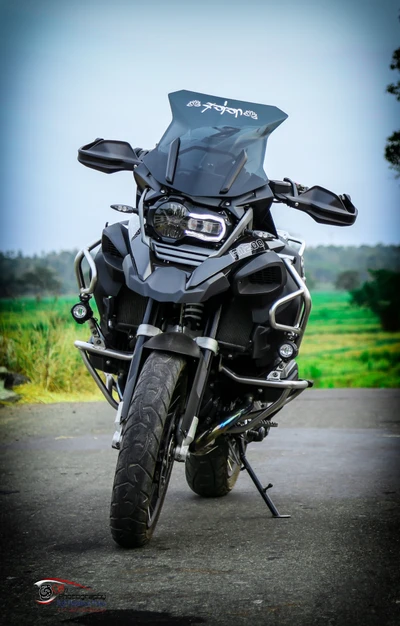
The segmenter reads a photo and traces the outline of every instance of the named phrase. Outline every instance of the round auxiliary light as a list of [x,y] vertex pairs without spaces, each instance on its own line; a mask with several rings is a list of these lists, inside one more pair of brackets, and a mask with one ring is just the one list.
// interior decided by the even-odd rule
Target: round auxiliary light
[[283,360],[288,360],[297,356],[298,352],[298,349],[296,345],[292,342],[285,342],[280,346],[278,350],[279,354]]
[[71,312],[74,319],[77,323],[81,324],[88,320],[88,319],[92,317],[93,312],[89,305],[82,302],[79,302],[72,307]]

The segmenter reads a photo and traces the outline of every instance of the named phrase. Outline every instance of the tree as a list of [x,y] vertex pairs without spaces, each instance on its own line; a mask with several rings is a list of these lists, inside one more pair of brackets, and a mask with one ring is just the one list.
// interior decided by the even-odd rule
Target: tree
[[395,331],[400,329],[400,273],[387,270],[381,269],[379,270],[369,270],[373,280],[366,282],[358,289],[351,291],[351,302],[358,306],[363,306],[368,308],[379,317],[383,330],[388,331]]
[[387,143],[385,149],[385,157],[388,162],[391,163],[391,168],[396,171],[396,177],[400,177],[400,131],[395,131],[389,138],[388,136]]
[[360,284],[360,276],[358,271],[354,270],[348,270],[340,273],[338,275],[335,282],[335,287],[337,290],[350,291],[356,289]]
[[26,292],[30,292],[36,295],[42,295],[46,293],[57,295],[60,293],[61,283],[58,279],[55,272],[50,268],[43,266],[37,267],[24,273],[20,280],[24,287]]
[[[388,137],[385,149],[385,158],[390,163],[390,167],[396,172],[396,177],[400,177],[400,131],[396,131],[389,137]],[[396,70],[400,72],[400,47],[393,52],[392,58],[392,62],[390,66],[390,70]],[[400,101],[400,79],[396,82],[388,85],[386,91],[395,96],[398,101]]]
[[306,284],[308,289],[310,290],[314,290],[316,286],[316,281],[312,273],[311,273],[307,271],[306,274]]

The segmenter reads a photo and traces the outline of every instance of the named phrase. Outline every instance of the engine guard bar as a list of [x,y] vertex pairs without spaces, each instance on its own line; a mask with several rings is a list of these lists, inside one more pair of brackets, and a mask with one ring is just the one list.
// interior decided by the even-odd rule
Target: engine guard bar
[[265,387],[283,389],[303,390],[312,385],[308,380],[275,380],[255,378],[240,376],[225,366],[221,365],[219,369],[220,371],[233,380],[238,383],[257,386],[258,387]]
[[113,398],[112,393],[113,386],[110,380],[112,375],[106,374],[107,385],[105,384],[94,367],[91,364],[85,350],[80,349],[80,353],[83,361],[89,372],[102,393],[111,406],[115,409],[117,409],[119,403]]
[[[101,243],[101,239],[95,240],[95,242],[79,251],[74,260],[74,269],[81,296],[92,295],[97,282],[97,269],[90,251],[95,248]],[[90,284],[86,287],[82,266],[83,259],[86,259],[89,265],[91,273]]]
[[[85,365],[99,388],[111,406],[116,409],[119,403],[112,397],[112,389],[113,387],[108,379],[112,376],[107,373],[107,384],[105,384],[98,373],[89,360],[88,353],[127,361],[132,360],[133,354],[101,347],[96,347],[89,342],[75,341],[74,344],[79,351]],[[266,387],[282,389],[283,391],[286,389],[300,392],[311,385],[308,381],[274,380],[264,380],[255,378],[241,377],[237,375],[225,366],[221,366],[220,371],[237,382],[245,384],[252,384],[259,387]],[[293,398],[293,394],[286,400],[288,401]]]
[[97,347],[93,344],[88,342],[78,341],[78,340],[73,343],[80,351],[85,351],[102,356],[108,357],[115,358],[120,360],[131,361],[134,353],[123,352],[101,347]]
[[[288,271],[299,289],[294,292],[277,300],[271,307],[269,311],[269,321],[272,328],[297,335],[297,346],[299,347],[307,324],[311,309],[311,298],[310,293],[306,285],[294,267],[291,258],[284,255],[280,255]],[[303,300],[296,320],[293,326],[281,324],[276,321],[276,315],[278,308],[300,296]]]
[[106,385],[103,381],[96,370],[90,362],[87,352],[105,357],[109,357],[127,361],[132,361],[133,354],[101,347],[96,347],[91,343],[76,340],[74,343],[75,347],[79,349],[83,362],[97,385],[111,406],[116,409],[118,408],[118,403],[112,395],[113,388],[118,390],[118,386],[111,374],[106,374]]

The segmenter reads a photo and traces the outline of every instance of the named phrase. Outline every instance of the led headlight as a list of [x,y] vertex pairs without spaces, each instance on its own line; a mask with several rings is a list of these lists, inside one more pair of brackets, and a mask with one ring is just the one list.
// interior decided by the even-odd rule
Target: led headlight
[[226,233],[226,225],[224,220],[221,216],[214,214],[203,214],[189,213],[189,218],[187,222],[187,228],[185,231],[185,235],[196,237],[205,241],[213,241],[218,242],[222,240]]
[[183,205],[177,202],[168,201],[162,204],[152,212],[152,217],[153,227],[156,233],[160,236],[177,240],[187,236],[198,238],[204,241],[217,242],[221,241],[224,237],[226,233],[226,224],[224,218],[215,213],[211,213],[193,212]]

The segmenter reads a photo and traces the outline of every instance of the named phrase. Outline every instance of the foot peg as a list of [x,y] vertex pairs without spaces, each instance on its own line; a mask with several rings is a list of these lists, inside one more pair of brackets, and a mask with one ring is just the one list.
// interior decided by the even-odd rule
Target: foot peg
[[245,446],[244,441],[241,437],[238,441],[239,449],[239,453],[240,459],[243,465],[243,469],[247,471],[254,484],[259,492],[264,501],[270,510],[274,518],[289,518],[292,516],[288,515],[280,514],[269,495],[267,493],[268,489],[272,488],[273,486],[270,482],[264,489],[250,464],[247,459],[245,452]]

